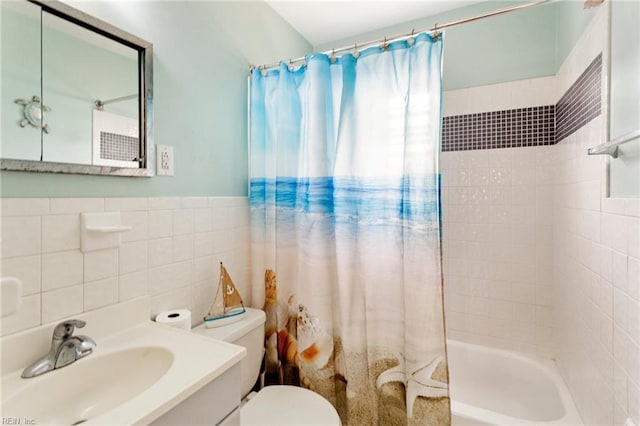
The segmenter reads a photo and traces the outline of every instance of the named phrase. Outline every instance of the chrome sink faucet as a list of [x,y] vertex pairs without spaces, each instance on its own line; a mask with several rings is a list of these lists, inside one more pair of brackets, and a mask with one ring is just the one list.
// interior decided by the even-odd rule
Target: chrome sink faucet
[[79,335],[73,336],[75,327],[81,328],[85,326],[86,322],[81,320],[73,319],[62,322],[55,327],[53,334],[51,348],[47,354],[24,370],[21,376],[23,378],[31,378],[68,365],[90,354],[96,346],[96,342],[92,339],[86,336]]

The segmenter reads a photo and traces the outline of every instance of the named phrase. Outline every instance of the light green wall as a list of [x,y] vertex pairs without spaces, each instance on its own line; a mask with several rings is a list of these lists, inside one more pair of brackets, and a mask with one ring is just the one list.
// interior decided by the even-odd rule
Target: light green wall
[[[155,88],[155,143],[175,146],[176,177],[122,178],[7,172],[0,173],[0,191],[4,197],[51,196],[103,196],[246,195],[247,173],[246,77],[248,64],[272,63],[284,58],[301,56],[313,50],[323,50],[405,32],[505,7],[523,2],[489,1],[368,33],[313,48],[264,2],[234,1],[170,2],[159,1],[128,1],[124,2],[79,2],[72,5],[154,43]],[[446,90],[545,76],[554,74],[593,15],[593,11],[582,11],[582,1],[567,1],[533,8],[448,29],[445,40],[444,85]]]
[[583,1],[570,0],[566,0],[551,4],[556,11],[557,44],[556,55],[556,60],[558,69],[567,57],[595,14],[599,8],[584,9],[583,5]]
[[[538,6],[446,29],[443,70],[443,84],[445,90],[451,90],[510,81],[554,75],[593,16],[593,11],[583,11],[581,1],[565,1]],[[315,46],[315,50],[321,51],[409,32],[411,28],[417,30],[430,28],[437,23],[441,24],[528,2],[516,1],[486,1],[429,17],[425,17],[351,37]]]
[[124,1],[120,2],[70,2],[73,6],[153,43],[154,48],[154,140],[158,144],[174,146],[176,176],[172,177],[134,178],[13,172],[0,172],[0,189],[2,197],[169,196],[226,196],[247,195],[247,113],[246,109],[248,64],[273,63],[283,57],[300,56],[312,50],[311,46],[264,2],[217,2]]
[[[555,42],[556,38],[555,11],[551,6],[540,6],[446,29],[443,65],[443,84],[445,90],[451,90],[556,74]],[[408,32],[412,29],[420,30],[432,27],[436,23],[444,23],[512,6],[522,2],[506,1],[487,1],[428,17],[420,18],[409,22],[380,29],[375,31],[317,46],[317,50],[324,50]]]

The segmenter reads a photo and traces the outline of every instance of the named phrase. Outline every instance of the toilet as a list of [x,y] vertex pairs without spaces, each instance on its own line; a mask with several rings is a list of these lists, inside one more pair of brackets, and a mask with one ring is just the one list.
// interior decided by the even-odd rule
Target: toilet
[[[304,388],[285,385],[272,385],[264,388],[251,397],[240,409],[241,425],[308,425],[337,426],[341,425],[340,419],[336,410],[327,400],[318,394]],[[259,376],[263,353],[265,314],[261,309],[246,308],[247,312],[241,320],[227,325],[214,328],[208,328],[203,324],[193,328],[192,332],[206,337],[224,341],[245,347],[248,355],[240,362],[242,400],[249,394]]]

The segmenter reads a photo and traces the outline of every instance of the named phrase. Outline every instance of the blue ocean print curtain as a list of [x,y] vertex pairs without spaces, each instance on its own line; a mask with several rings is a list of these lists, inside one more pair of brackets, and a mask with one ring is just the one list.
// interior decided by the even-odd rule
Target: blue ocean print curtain
[[294,70],[285,64],[271,71],[252,70],[250,85],[250,188],[253,303],[267,312],[265,339],[265,384],[295,384],[315,390],[334,404],[344,425],[449,425],[448,373],[446,365],[442,294],[439,158],[440,140],[442,39],[421,33],[414,38],[334,58],[321,54],[308,55],[305,65]]

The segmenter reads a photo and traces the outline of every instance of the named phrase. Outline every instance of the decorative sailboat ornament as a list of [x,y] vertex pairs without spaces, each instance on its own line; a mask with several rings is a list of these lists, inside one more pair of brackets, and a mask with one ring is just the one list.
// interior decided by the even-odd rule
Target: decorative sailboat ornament
[[220,261],[220,276],[218,285],[214,299],[208,313],[203,319],[207,328],[218,327],[241,320],[246,312],[242,299],[225,267]]

